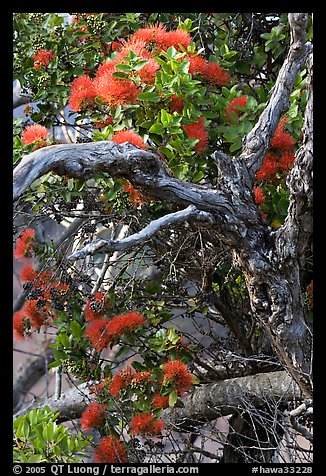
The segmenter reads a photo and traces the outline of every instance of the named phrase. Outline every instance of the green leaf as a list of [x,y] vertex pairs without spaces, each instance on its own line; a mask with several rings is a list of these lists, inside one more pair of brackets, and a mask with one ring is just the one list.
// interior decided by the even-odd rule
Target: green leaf
[[169,405],[170,407],[174,407],[178,399],[178,395],[176,390],[173,390],[169,395]]
[[162,109],[161,112],[161,120],[162,124],[166,127],[168,126],[172,119],[172,115],[167,112],[166,110]]
[[132,71],[132,67],[128,64],[120,63],[122,64],[119,64],[115,65],[115,68],[118,69],[125,71],[130,72]]
[[154,124],[150,127],[149,132],[150,132],[161,135],[165,132],[165,129],[163,125],[161,124],[158,123]]
[[72,320],[70,324],[70,331],[74,337],[81,337],[82,335],[82,328],[80,324],[76,320]]
[[148,64],[149,61],[147,60],[142,60],[144,61],[139,61],[134,65],[132,69],[136,72],[140,70],[147,64]]
[[129,79],[129,75],[127,73],[119,72],[115,72],[111,75],[115,78],[118,79],[122,79],[124,80]]
[[166,146],[161,146],[157,149],[159,149],[159,151],[163,153],[168,159],[172,159],[174,156],[174,151],[172,147]]
[[160,96],[155,92],[144,92],[140,94],[139,93],[138,99],[142,101],[155,102],[157,102],[160,98]]

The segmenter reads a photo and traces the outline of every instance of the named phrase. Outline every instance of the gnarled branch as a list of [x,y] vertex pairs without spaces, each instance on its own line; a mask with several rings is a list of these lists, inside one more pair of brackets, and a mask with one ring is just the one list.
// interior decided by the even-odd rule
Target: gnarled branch
[[175,212],[161,217],[153,221],[139,232],[131,235],[120,240],[95,240],[85,246],[80,250],[74,253],[68,257],[68,260],[75,260],[84,258],[88,255],[92,255],[98,253],[108,253],[114,251],[124,251],[147,241],[156,233],[162,229],[169,227],[175,224],[184,222],[190,219],[200,220],[211,224],[215,221],[212,214],[198,210],[194,205],[190,205],[186,209]]

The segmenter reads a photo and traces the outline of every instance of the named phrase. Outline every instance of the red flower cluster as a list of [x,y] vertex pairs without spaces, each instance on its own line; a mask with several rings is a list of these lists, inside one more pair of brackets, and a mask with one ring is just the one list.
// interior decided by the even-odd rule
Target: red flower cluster
[[113,436],[104,436],[101,440],[99,444],[94,453],[94,463],[127,463],[127,454],[125,448],[123,444],[117,437]]
[[29,301],[26,301],[22,309],[14,313],[13,318],[13,326],[14,336],[17,340],[21,340],[25,337],[28,330],[29,329],[39,330],[42,326],[49,323],[49,306],[47,305],[40,308],[37,306],[38,300],[33,300]]
[[190,62],[189,71],[192,75],[200,74],[203,78],[214,86],[219,87],[228,84],[230,77],[229,73],[223,68],[214,61],[208,62],[204,57],[196,55],[198,56],[191,56],[186,58]]
[[101,318],[105,309],[107,305],[107,299],[102,292],[97,291],[87,299],[86,305],[84,311],[84,315],[86,320],[88,321],[92,321],[96,319]]
[[31,264],[27,264],[21,269],[20,274],[20,279],[21,283],[32,281],[37,277],[37,272],[36,272]]
[[147,322],[144,316],[136,312],[129,312],[124,314],[115,316],[109,321],[108,327],[108,331],[109,335],[115,336],[119,336],[127,332],[131,332],[142,326]]
[[112,340],[112,338],[119,336],[127,332],[131,332],[146,323],[145,317],[136,312],[130,312],[124,314],[115,316],[110,319],[102,318],[97,318],[91,321],[85,332],[86,335],[89,339],[97,352],[101,352]]
[[193,383],[193,377],[184,363],[179,360],[168,361],[168,362],[164,364],[163,369],[163,380],[167,381],[173,385],[178,392],[179,395],[181,395],[192,387]]
[[91,402],[88,406],[83,412],[80,420],[81,428],[83,431],[87,431],[93,428],[100,428],[105,420],[105,412],[108,407],[104,404],[100,404],[96,402]]
[[24,231],[16,241],[16,244],[14,252],[14,257],[18,259],[24,259],[32,257],[33,253],[35,249],[35,232],[32,228],[28,228],[24,230]]
[[232,100],[231,100],[226,109],[226,117],[228,121],[232,121],[232,112],[236,114],[238,116],[240,116],[245,112],[237,108],[240,106],[241,107],[245,107],[247,104],[248,97],[247,95],[243,95],[241,96],[236,97]]
[[133,207],[142,206],[147,202],[144,199],[142,194],[135,188],[134,188],[130,182],[126,182],[123,186],[124,190],[130,194],[130,200]]
[[25,146],[35,143],[39,143],[36,145],[46,145],[45,140],[49,132],[49,130],[45,127],[41,125],[37,124],[33,124],[26,127],[22,134],[22,141]]
[[133,373],[131,368],[127,368],[127,369],[119,372],[114,375],[110,384],[109,388],[109,392],[114,398],[118,398],[119,396],[120,391],[126,388],[131,382]]
[[162,396],[158,393],[156,394],[155,394],[152,400],[152,408],[155,409],[163,409],[168,407],[169,405],[169,397],[167,396]]
[[117,132],[111,137],[111,139],[110,140],[119,144],[123,144],[124,143],[129,142],[133,144],[143,150],[146,150],[146,145],[143,140],[138,134],[133,131],[129,130],[125,130]]
[[197,122],[189,124],[183,127],[188,136],[188,137],[193,138],[199,139],[199,141],[195,146],[195,150],[196,150],[198,154],[202,154],[208,146],[208,134],[204,124],[204,118],[202,115],[198,120]]
[[54,58],[54,53],[50,50],[39,49],[33,56],[34,61],[34,65],[33,66],[34,70],[38,70],[42,68],[46,68],[49,64]]
[[131,434],[137,435],[138,434],[145,436],[152,436],[159,435],[162,431],[164,427],[164,424],[162,420],[155,420],[155,415],[148,413],[136,413],[130,422]]
[[184,102],[180,97],[179,99],[176,95],[172,95],[170,99],[169,105],[168,105],[170,113],[171,112],[176,112],[181,115],[184,107]]
[[191,42],[191,37],[189,33],[184,30],[180,29],[172,30],[168,32],[162,24],[159,24],[155,26],[150,26],[137,30],[132,37],[133,40],[137,40],[141,41],[146,44],[146,45],[149,50],[155,48],[159,51],[166,50],[171,46],[175,47],[179,52],[183,48],[187,49]]
[[257,180],[264,181],[274,181],[276,178],[278,173],[288,173],[292,166],[294,161],[294,148],[295,142],[293,137],[289,133],[285,131],[286,118],[282,118],[276,130],[267,154],[264,158],[262,166],[256,174]]
[[96,94],[94,87],[93,82],[89,76],[85,75],[84,76],[80,76],[74,79],[72,83],[71,88],[69,102],[69,106],[72,111],[77,112],[91,104],[92,104],[95,98]]
[[262,205],[266,198],[266,197],[261,187],[257,186],[254,186],[254,197],[255,201],[258,206]]
[[22,309],[19,311],[15,312],[13,316],[13,326],[14,336],[16,340],[21,340],[25,337],[26,327],[26,318]]

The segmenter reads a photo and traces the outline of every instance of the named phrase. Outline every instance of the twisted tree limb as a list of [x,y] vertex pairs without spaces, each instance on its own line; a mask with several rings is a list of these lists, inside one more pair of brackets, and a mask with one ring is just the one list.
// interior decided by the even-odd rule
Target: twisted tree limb
[[186,209],[166,215],[158,219],[154,220],[147,226],[139,232],[119,240],[106,240],[102,239],[93,241],[68,257],[68,260],[74,260],[84,258],[88,255],[92,255],[98,253],[106,253],[114,251],[124,251],[149,240],[154,234],[162,229],[167,228],[190,219],[205,221],[211,224],[214,222],[213,215],[203,211],[198,210],[194,205],[189,205]]
[[[290,93],[296,78],[306,59],[311,47],[305,43],[305,31],[308,14],[290,13],[289,18],[292,40],[288,54],[278,76],[269,101],[253,130],[247,135],[240,158],[231,158],[217,150],[211,157],[216,161],[218,172],[216,188],[207,188],[174,178],[164,162],[156,154],[140,150],[130,144],[119,145],[108,141],[88,144],[58,145],[40,149],[24,157],[14,172],[14,199],[18,199],[35,180],[51,170],[58,174],[83,179],[87,179],[102,171],[113,177],[123,177],[151,196],[183,207],[191,205],[212,215],[214,219],[212,226],[223,244],[231,248],[235,264],[239,266],[244,275],[248,291],[252,313],[267,336],[275,352],[293,378],[308,397],[312,396],[311,369],[312,342],[310,329],[306,325],[301,294],[298,258],[285,264],[285,256],[280,248],[282,232],[286,235],[286,228],[291,228],[291,221],[300,220],[297,214],[303,211],[297,205],[289,208],[293,216],[280,229],[276,237],[261,221],[259,211],[253,200],[253,187],[255,172],[260,166],[281,115],[288,107]],[[305,152],[296,156],[294,170],[303,188],[309,190],[312,185],[308,174],[304,174],[300,162],[305,163]],[[311,223],[306,221],[305,242],[309,241]],[[293,184],[293,201],[297,192]],[[304,150],[310,154],[310,145]]]
[[[206,384],[196,388],[193,392],[182,399],[183,407],[164,410],[162,416],[167,428],[185,428],[197,424],[201,421],[211,421],[221,416],[229,414],[242,407],[244,402],[250,402],[255,406],[265,405],[266,401],[281,400],[287,401],[302,398],[302,394],[298,386],[285,371],[263,373],[221,381],[213,384]],[[59,400],[53,397],[47,400],[41,399],[14,415],[14,419],[26,413],[34,408],[41,408],[45,405],[60,413],[58,421],[62,422],[67,420],[79,418],[85,409],[93,398],[86,384],[82,384],[63,393]]]

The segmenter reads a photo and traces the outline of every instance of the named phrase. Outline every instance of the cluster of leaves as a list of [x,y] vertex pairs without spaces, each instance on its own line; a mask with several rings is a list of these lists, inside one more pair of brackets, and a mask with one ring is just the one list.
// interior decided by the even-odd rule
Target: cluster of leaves
[[68,428],[57,424],[58,414],[46,406],[41,409],[34,409],[30,411],[25,415],[20,416],[14,420],[13,429],[14,432],[13,463],[42,463],[47,462],[58,463],[56,462],[64,463],[68,462],[73,463],[78,463],[83,461],[84,451],[91,443],[91,437],[83,435],[80,431],[75,435],[69,433]]

